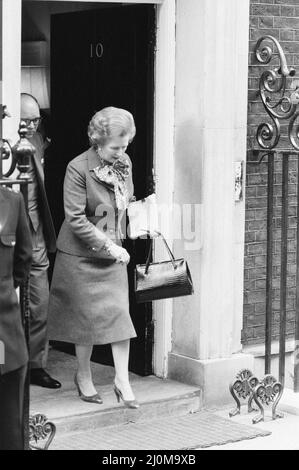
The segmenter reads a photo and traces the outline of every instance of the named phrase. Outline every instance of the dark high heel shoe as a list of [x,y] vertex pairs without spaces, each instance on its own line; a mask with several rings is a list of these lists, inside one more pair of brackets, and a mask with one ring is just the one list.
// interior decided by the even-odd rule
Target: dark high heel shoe
[[98,393],[94,394],[95,395],[88,396],[84,395],[80,389],[77,378],[77,375],[75,375],[74,378],[74,382],[77,388],[79,396],[83,401],[93,403],[102,404],[103,402],[101,398]]
[[120,398],[122,400],[125,406],[125,407],[135,409],[139,408],[140,406],[136,399],[132,400],[124,400],[122,393],[116,385],[114,383],[113,389],[116,396],[118,402],[120,402]]

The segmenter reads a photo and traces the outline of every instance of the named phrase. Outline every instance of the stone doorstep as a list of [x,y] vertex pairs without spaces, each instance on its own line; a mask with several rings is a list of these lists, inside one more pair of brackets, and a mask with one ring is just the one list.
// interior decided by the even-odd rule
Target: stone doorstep
[[103,400],[101,405],[85,402],[80,399],[74,384],[74,375],[76,368],[76,361],[74,357],[55,350],[50,350],[47,370],[52,376],[62,382],[62,388],[54,390],[35,386],[30,386],[30,415],[41,413],[45,415],[49,421],[54,422],[57,428],[57,436],[70,432],[89,430],[99,427],[110,426],[125,423],[155,419],[161,417],[180,416],[201,410],[202,396],[198,386],[191,386],[175,380],[162,379],[152,375],[143,377],[130,372],[130,379],[136,398],[141,404],[139,409],[129,409],[124,407],[122,402],[118,403],[113,390],[114,368],[96,363],[91,364],[94,383]]
[[113,390],[113,383],[115,371],[113,367],[92,362],[91,366],[94,383],[103,400],[101,405],[85,402],[80,399],[74,384],[74,376],[76,368],[76,359],[71,355],[55,350],[50,350],[47,369],[51,376],[59,380],[62,384],[62,388],[54,390],[35,386],[30,386],[30,415],[41,413],[56,424],[60,431],[66,430],[89,429],[95,426],[105,426],[133,421],[187,413],[200,410],[201,404],[201,393],[198,386],[192,386],[174,380],[162,379],[152,375],[143,377],[130,372],[130,379],[136,398],[141,404],[140,408],[136,410],[128,409],[123,406],[122,402],[118,403]]
[[128,409],[123,406],[118,406],[111,408],[107,408],[104,410],[96,410],[70,416],[50,419],[56,424],[58,438],[69,433],[88,431],[102,427],[139,422],[145,422],[160,418],[165,418],[175,416],[183,416],[200,410],[200,392],[195,392],[181,396],[141,403],[140,409],[134,410]]

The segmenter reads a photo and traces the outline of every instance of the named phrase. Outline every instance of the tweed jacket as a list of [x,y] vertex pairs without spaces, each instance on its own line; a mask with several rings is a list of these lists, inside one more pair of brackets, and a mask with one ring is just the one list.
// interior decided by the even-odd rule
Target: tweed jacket
[[32,253],[31,237],[24,206],[24,201],[22,195],[0,186],[0,295],[0,332],[1,348],[4,344],[5,360],[4,365],[0,363],[0,375],[17,369],[28,363],[28,354],[22,322],[19,304],[15,288],[21,284],[29,273]]
[[41,135],[38,132],[29,139],[32,144],[36,150],[33,156],[33,163],[35,171],[38,187],[39,196],[38,207],[38,212],[43,224],[43,232],[46,245],[48,252],[56,252],[56,237],[55,230],[51,214],[45,189],[44,180],[43,157],[44,159],[44,147]]
[[[74,159],[68,164],[64,181],[64,202],[65,218],[58,237],[57,246],[60,251],[79,256],[103,258],[112,258],[102,249],[107,237],[111,239],[120,246],[121,241],[125,234],[125,211],[119,211],[116,207],[114,191],[110,186],[105,183],[98,180],[93,170],[99,165],[98,156],[92,147]],[[134,191],[131,171],[126,181],[126,186],[131,200]],[[130,158],[125,154],[126,159],[132,168]]]

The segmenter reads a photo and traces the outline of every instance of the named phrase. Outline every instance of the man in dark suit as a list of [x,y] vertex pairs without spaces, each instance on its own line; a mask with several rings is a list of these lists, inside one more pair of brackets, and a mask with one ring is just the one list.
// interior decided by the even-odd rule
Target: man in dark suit
[[26,136],[36,149],[36,151],[31,162],[29,173],[33,183],[29,185],[28,196],[29,221],[33,246],[33,259],[30,274],[30,354],[29,363],[31,384],[49,388],[58,388],[62,385],[45,371],[47,357],[47,318],[49,293],[48,272],[49,262],[47,252],[56,252],[56,236],[45,190],[43,166],[44,152],[44,142],[41,136],[37,131],[40,121],[40,109],[37,100],[29,94],[21,93],[21,121],[25,121],[28,131]]
[[28,355],[21,315],[20,308],[15,288],[24,282],[29,273],[32,252],[31,237],[29,229],[22,195],[0,186],[0,314],[0,343],[1,347],[0,366],[0,450],[20,450],[24,449],[23,428],[23,408],[24,386],[28,360]]

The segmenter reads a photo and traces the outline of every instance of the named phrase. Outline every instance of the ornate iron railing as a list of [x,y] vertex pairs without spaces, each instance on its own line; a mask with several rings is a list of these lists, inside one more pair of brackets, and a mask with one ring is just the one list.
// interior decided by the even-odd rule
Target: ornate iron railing
[[[269,375],[271,366],[272,309],[272,299],[273,289],[272,284],[273,228],[274,196],[273,198],[275,157],[282,160],[282,201],[281,224],[281,264],[280,287],[280,323],[279,346],[279,381],[284,384],[285,377],[285,352],[286,330],[287,280],[287,264],[288,258],[287,241],[289,189],[288,185],[289,159],[291,155],[296,155],[298,163],[297,175],[298,179],[297,184],[297,212],[299,206],[299,112],[298,108],[299,98],[299,80],[294,79],[296,72],[294,68],[288,67],[283,49],[277,39],[267,34],[258,40],[254,51],[256,59],[260,64],[269,65],[275,57],[278,64],[268,68],[262,72],[259,81],[259,89],[258,93],[270,122],[265,121],[258,125],[256,135],[257,146],[252,152],[260,157],[258,162],[263,161],[267,156],[268,168],[267,245],[266,303],[266,312],[265,373]],[[297,213],[297,267],[296,290],[296,302],[294,368],[294,390],[299,392],[299,256],[299,218]],[[282,134],[282,123],[287,130],[287,135]]]
[[298,123],[296,124],[299,113],[297,110],[297,104],[299,101],[298,87],[296,82],[292,81],[293,89],[289,90],[287,86],[288,79],[295,76],[295,69],[288,67],[284,53],[278,41],[273,36],[263,36],[258,40],[255,50],[256,59],[262,64],[266,64],[270,63],[274,56],[272,48],[268,45],[261,46],[266,40],[273,42],[277,49],[277,55],[279,58],[279,65],[273,69],[268,69],[262,73],[259,82],[259,94],[265,109],[272,121],[272,125],[266,122],[260,124],[257,129],[256,138],[260,148],[266,150],[271,150],[277,147],[279,143],[281,135],[281,129],[280,120],[289,120],[288,131],[289,140],[295,150],[299,150],[298,131]]
[[[255,58],[259,64],[268,65],[275,60],[276,64],[262,71],[259,80],[259,88],[256,95],[260,97],[266,114],[265,119],[257,127],[255,135],[255,143],[250,151],[253,156],[247,163],[256,165],[267,161],[268,174],[267,185],[267,239],[265,336],[265,376],[261,378],[256,378],[249,369],[240,370],[230,385],[230,391],[237,405],[229,414],[232,417],[240,413],[241,399],[247,401],[248,412],[254,411],[253,402],[257,405],[261,413],[251,421],[257,423],[264,419],[264,405],[272,404],[272,420],[284,416],[275,410],[283,392],[285,380],[285,355],[287,312],[287,273],[288,251],[287,237],[288,233],[288,216],[289,194],[288,178],[289,174],[289,157],[295,155],[297,159],[297,217],[296,292],[295,337],[294,364],[294,391],[299,393],[299,213],[299,112],[298,108],[299,98],[299,81],[294,78],[296,73],[295,69],[288,66],[284,52],[278,40],[270,35],[265,35],[258,40],[254,50]],[[280,283],[279,353],[279,381],[271,373],[272,320],[273,316],[272,308],[273,296],[274,196],[275,164],[277,160],[282,162],[282,183],[281,238]],[[281,132],[285,128],[285,135]]]

